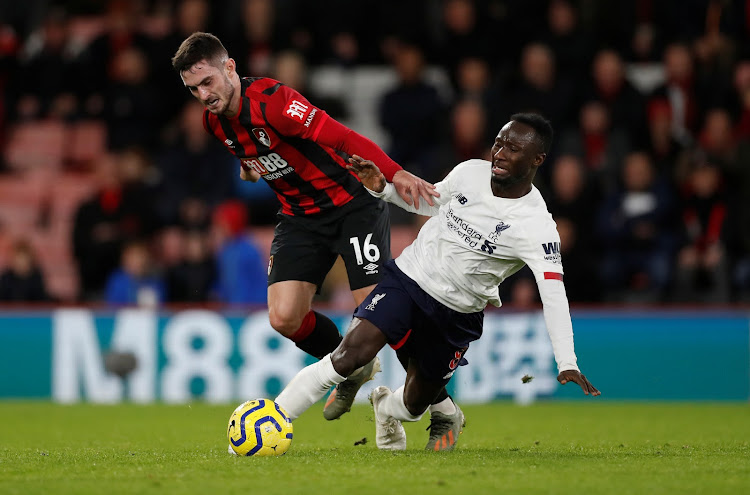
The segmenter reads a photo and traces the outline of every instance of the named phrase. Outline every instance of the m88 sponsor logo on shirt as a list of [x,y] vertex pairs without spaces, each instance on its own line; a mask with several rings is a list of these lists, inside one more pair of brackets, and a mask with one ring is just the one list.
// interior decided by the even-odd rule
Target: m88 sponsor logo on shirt
[[266,180],[272,180],[294,171],[287,161],[277,153],[269,153],[271,154],[255,157],[246,157],[240,158],[241,166],[246,169],[251,169],[259,174]]

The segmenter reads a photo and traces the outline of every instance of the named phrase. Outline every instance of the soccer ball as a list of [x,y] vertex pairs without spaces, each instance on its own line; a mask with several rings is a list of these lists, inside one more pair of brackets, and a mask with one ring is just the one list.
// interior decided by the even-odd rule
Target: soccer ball
[[268,399],[256,399],[244,403],[238,406],[230,416],[227,433],[231,451],[241,456],[275,456],[282,455],[289,449],[293,436],[293,426],[285,411],[273,401]]

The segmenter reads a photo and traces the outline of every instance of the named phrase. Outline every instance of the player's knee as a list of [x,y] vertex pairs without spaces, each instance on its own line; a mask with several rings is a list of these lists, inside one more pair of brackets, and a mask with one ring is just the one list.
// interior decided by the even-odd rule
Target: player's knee
[[272,328],[281,334],[286,337],[292,337],[297,331],[302,323],[304,315],[300,316],[294,311],[286,311],[277,308],[269,307],[269,321]]

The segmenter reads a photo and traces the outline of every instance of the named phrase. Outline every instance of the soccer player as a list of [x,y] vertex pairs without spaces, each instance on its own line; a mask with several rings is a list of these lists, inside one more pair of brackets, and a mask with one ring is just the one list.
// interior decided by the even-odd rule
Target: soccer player
[[[311,309],[313,298],[339,254],[344,259],[354,300],[358,306],[381,278],[384,262],[390,259],[390,233],[387,207],[368,193],[337,151],[368,157],[375,162],[406,203],[418,206],[420,198],[433,205],[434,186],[402,169],[373,142],[340,124],[292,88],[265,77],[241,78],[236,71],[236,64],[218,38],[208,33],[196,32],[183,41],[172,60],[173,67],[180,75],[185,86],[205,107],[203,122],[205,129],[241,160],[241,179],[256,182],[262,177],[275,192],[281,204],[268,264],[268,306],[271,326],[310,355],[320,358],[333,351],[342,340],[337,328],[329,318]],[[379,370],[379,362],[374,357],[333,391],[324,413],[327,419],[336,419],[349,410],[359,387]]]
[[[545,160],[553,135],[551,124],[538,114],[515,114],[499,132],[492,148],[492,162],[475,159],[458,164],[435,188],[440,194],[433,205],[412,206],[401,200],[375,164],[356,156],[350,159],[350,167],[373,194],[410,211],[431,216],[421,229],[416,240],[395,260],[387,262],[383,279],[355,311],[354,318],[342,342],[333,353],[301,371],[280,394],[276,400],[294,419],[357,368],[370,361],[385,344],[407,351],[410,358],[405,385],[394,391],[382,386],[375,388],[371,396],[376,421],[376,442],[379,449],[402,450],[406,448],[406,437],[401,421],[418,421],[459,365],[467,364],[464,356],[471,342],[481,338],[484,309],[488,302],[499,307],[498,285],[526,264],[534,273],[544,307],[544,316],[559,371],[557,379],[562,384],[572,381],[578,384],[586,395],[599,396],[599,392],[579,370],[575,353],[571,320],[564,285],[558,233],[541,194],[532,184],[537,169]],[[455,443],[461,429],[453,428],[427,446],[438,450]]]

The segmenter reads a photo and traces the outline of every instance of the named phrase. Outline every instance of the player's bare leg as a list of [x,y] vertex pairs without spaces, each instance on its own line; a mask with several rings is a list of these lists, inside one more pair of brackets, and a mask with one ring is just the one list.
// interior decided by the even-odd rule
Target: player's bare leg
[[[278,332],[293,341],[302,350],[319,359],[333,351],[340,343],[342,339],[336,326],[329,318],[311,309],[312,301],[317,289],[315,284],[302,281],[283,281],[272,284],[268,289],[269,319],[272,327]],[[336,387],[343,392],[339,394],[332,393],[335,400],[330,399],[324,412],[325,419],[336,419],[350,410],[357,392],[363,383],[371,379],[380,369],[379,359],[375,358],[361,369],[356,371],[346,380]],[[355,300],[362,301],[374,286],[355,291]]]
[[342,339],[337,327],[328,317],[311,309],[312,301],[317,289],[315,284],[308,282],[291,280],[278,282],[268,286],[268,297],[269,319],[271,325],[277,332],[293,341],[303,351],[319,359],[330,353],[338,346]]
[[[404,389],[404,401],[407,408],[410,412],[430,410],[429,440],[426,446],[426,450],[443,451],[453,450],[465,425],[465,417],[461,410],[445,392],[445,386],[449,380],[432,381],[425,378],[420,371],[416,361],[410,360]],[[441,396],[445,397],[441,400],[435,400]]]
[[322,358],[319,362],[309,365],[299,372],[276,398],[276,402],[287,411],[288,415],[294,420],[309,407],[323,397],[330,388],[344,381],[346,376],[351,375],[354,371],[372,361],[386,343],[386,339],[382,332],[368,321],[355,318],[349,330],[341,343],[333,353]]
[[[381,370],[379,360],[376,356],[371,361],[361,368],[349,375],[347,380],[334,387],[325,404],[323,413],[326,420],[332,420],[340,418],[345,413],[350,411],[357,393],[363,384],[372,379],[376,373]],[[375,285],[371,285],[366,287],[351,291],[357,308],[370,293],[374,289]]]

